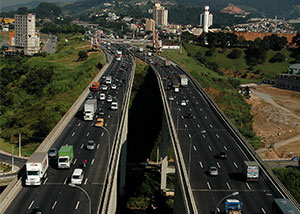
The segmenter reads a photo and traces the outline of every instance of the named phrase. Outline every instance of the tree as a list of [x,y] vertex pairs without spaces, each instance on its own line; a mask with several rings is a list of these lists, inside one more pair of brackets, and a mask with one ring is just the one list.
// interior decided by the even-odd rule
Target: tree
[[78,61],[83,61],[87,59],[88,57],[87,51],[86,50],[82,50],[78,52]]
[[283,54],[279,52],[275,54],[269,61],[269,62],[273,63],[277,62],[281,62],[285,60],[286,58],[287,57]]
[[233,59],[237,59],[241,57],[242,53],[242,51],[237,49],[233,49],[227,56],[229,58]]

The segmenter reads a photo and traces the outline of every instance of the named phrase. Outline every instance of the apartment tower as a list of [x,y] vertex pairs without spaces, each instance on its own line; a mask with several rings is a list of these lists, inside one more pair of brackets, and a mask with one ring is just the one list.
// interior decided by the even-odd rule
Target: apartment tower
[[213,16],[209,11],[209,6],[205,6],[204,9],[204,14],[203,12],[200,16],[200,25],[203,29],[203,31],[207,33],[208,32],[208,28],[212,25],[213,20]]
[[161,7],[160,3],[155,3],[153,10],[153,18],[155,21],[155,25],[158,26],[167,26],[168,24],[168,10],[166,10],[162,5]]

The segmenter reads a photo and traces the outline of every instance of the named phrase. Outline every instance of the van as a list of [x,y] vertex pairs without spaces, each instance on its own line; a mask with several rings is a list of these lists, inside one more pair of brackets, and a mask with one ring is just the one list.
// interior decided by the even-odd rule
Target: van
[[79,168],[75,168],[77,169],[74,169],[71,179],[71,183],[74,184],[82,184],[83,179],[84,175],[83,170]]

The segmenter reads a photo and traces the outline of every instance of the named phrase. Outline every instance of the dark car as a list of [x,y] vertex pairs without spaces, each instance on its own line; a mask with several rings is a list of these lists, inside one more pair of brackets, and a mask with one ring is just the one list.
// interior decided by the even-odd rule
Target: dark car
[[186,113],[185,115],[184,113],[184,118],[188,118],[189,119],[193,118],[193,117],[192,113]]
[[170,75],[169,74],[167,78],[169,79],[172,79],[172,76]]
[[227,157],[227,155],[225,151],[219,151],[217,155],[218,158],[222,159],[226,159]]
[[48,152],[48,156],[51,158],[56,158],[58,153],[57,149],[55,148],[50,148],[50,150]]
[[38,207],[35,207],[31,209],[31,214],[42,214],[42,210]]

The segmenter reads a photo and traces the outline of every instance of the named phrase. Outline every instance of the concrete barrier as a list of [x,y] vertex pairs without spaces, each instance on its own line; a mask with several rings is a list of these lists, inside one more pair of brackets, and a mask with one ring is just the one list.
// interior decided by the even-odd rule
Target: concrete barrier
[[[71,120],[74,116],[84,101],[87,96],[89,92],[89,89],[91,85],[94,81],[98,81],[111,63],[111,61],[104,66],[90,83],[84,90],[71,107],[65,114],[52,130],[36,150],[38,152],[47,152]],[[0,195],[0,214],[4,213],[7,208],[13,200],[14,198],[22,188],[22,174],[19,179],[17,177],[11,181],[11,182]]]

